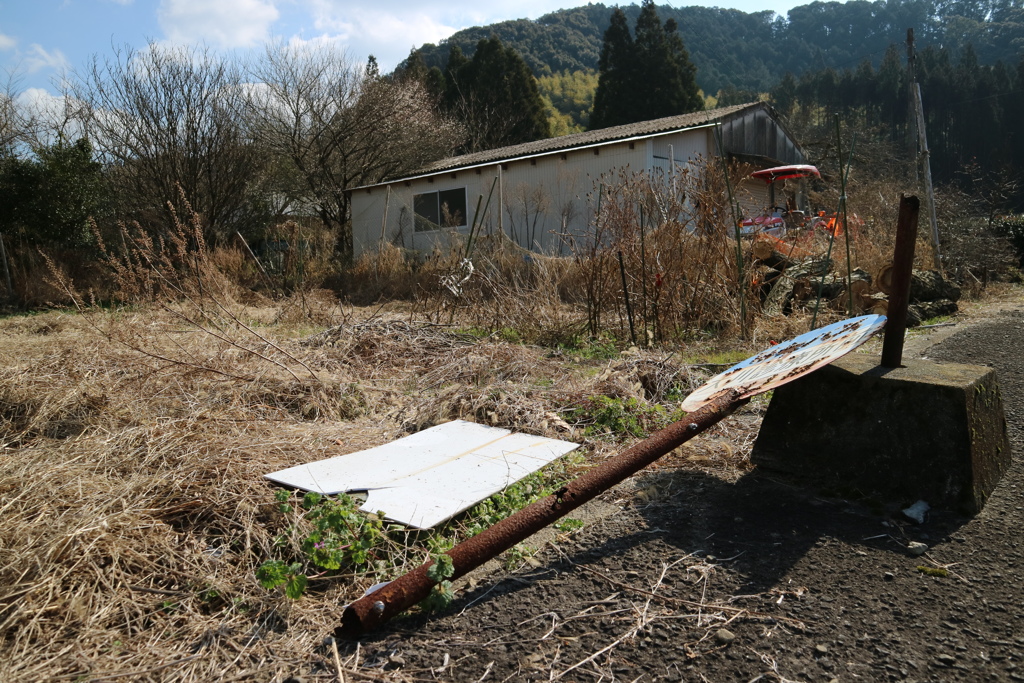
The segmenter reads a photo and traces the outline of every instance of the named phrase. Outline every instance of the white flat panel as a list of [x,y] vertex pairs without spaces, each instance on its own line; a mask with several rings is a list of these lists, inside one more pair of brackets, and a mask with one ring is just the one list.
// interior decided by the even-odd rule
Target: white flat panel
[[578,444],[457,420],[430,428],[421,432],[375,448],[294,467],[265,475],[268,479],[287,486],[329,495],[343,492],[368,491],[368,497],[361,509],[368,512],[384,512],[388,519],[417,528],[430,528],[448,519],[578,447]]

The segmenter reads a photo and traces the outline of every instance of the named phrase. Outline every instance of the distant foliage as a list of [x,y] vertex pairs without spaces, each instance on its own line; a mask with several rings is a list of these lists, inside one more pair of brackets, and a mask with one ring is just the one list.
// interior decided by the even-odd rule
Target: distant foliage
[[558,136],[587,130],[598,82],[597,72],[588,71],[563,71],[538,77],[538,87],[547,109],[552,135]]
[[663,27],[652,0],[645,0],[635,26],[634,35],[630,35],[625,14],[617,7],[613,12],[610,27],[605,34],[599,66],[599,81],[589,128],[594,129],[687,113],[703,108],[703,101],[695,81],[696,70],[678,33],[675,20],[669,19]]
[[[903,40],[905,29],[913,27],[920,47],[974,45],[980,63],[1017,62],[1024,33],[1024,11],[1019,2],[1000,2],[925,0],[896,0],[861,2],[816,2],[792,8],[785,17],[768,10],[752,13],[714,7],[658,5],[656,10],[663,21],[674,20],[698,70],[698,86],[708,94],[728,87],[759,92],[772,88],[786,71],[798,76],[808,69],[844,69],[869,59],[876,69],[889,44]],[[597,70],[603,37],[610,24],[613,6],[597,3],[551,13],[534,20],[519,19],[459,31],[438,45],[426,44],[420,49],[426,67],[443,67],[450,48],[457,45],[469,56],[479,41],[496,34],[504,44],[516,50],[538,77],[562,71]],[[635,23],[642,9],[633,4],[619,6],[631,24]]]
[[89,243],[92,236],[88,226],[88,219],[102,214],[104,202],[102,166],[93,157],[93,150],[89,141],[83,138],[73,143],[62,140],[36,150],[31,158],[9,156],[0,160],[0,232],[16,236],[30,245],[77,247]]
[[438,66],[428,67],[420,52],[414,51],[396,70],[396,79],[418,81],[437,97],[442,110],[463,124],[465,135],[460,152],[470,152],[517,144],[551,136],[548,108],[540,93],[536,79],[523,59],[514,49],[507,47],[494,35],[477,43],[470,59],[458,45],[452,45],[442,71]]
[[[916,79],[921,88],[932,175],[936,183],[954,183],[990,198],[982,213],[992,215],[1024,206],[1024,119],[1020,114],[1024,105],[1024,58],[1013,67],[1000,62],[993,65],[982,65],[972,45],[967,45],[958,50],[929,46],[917,52]],[[909,113],[909,74],[902,57],[906,49],[891,45],[877,70],[866,59],[856,66],[838,71],[832,68],[805,72],[798,79],[787,73],[770,94],[775,105],[798,131],[798,138],[808,140],[816,157],[829,155],[828,149],[814,150],[814,140],[828,140],[834,136],[819,132],[831,129],[836,115],[861,136],[861,141],[887,142],[909,152],[911,140],[916,140],[915,124]],[[979,173],[990,178],[985,184],[997,189],[981,189],[978,183]]]

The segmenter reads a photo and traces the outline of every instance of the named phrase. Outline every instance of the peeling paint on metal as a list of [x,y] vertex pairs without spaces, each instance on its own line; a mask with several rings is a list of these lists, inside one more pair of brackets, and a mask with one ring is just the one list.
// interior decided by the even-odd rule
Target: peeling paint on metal
[[747,359],[716,376],[686,398],[681,405],[682,409],[691,412],[697,410],[722,393],[731,390],[737,390],[742,397],[750,397],[777,387],[823,366],[845,355],[862,344],[885,325],[886,317],[879,315],[868,315],[846,320],[809,332],[765,350]]

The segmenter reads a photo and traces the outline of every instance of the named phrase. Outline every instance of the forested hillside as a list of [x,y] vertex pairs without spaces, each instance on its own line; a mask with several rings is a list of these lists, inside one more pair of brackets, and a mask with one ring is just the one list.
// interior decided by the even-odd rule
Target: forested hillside
[[[784,18],[769,10],[753,13],[718,8],[657,6],[662,21],[674,19],[693,63],[697,66],[697,83],[707,95],[726,89],[765,91],[777,84],[786,71],[798,76],[808,70],[855,67],[867,57],[877,67],[889,45],[903,41],[907,28],[914,28],[919,47],[972,45],[979,61],[985,65],[1001,61],[1015,64],[1024,50],[1024,10],[1021,0],[852,0],[848,2],[816,2],[794,8]],[[597,69],[603,35],[608,27],[613,7],[599,3],[551,13],[534,20],[519,19],[460,31],[438,45],[426,44],[419,51],[428,66],[444,67],[451,46],[458,46],[470,57],[479,40],[497,35],[504,44],[518,51],[537,76]],[[637,20],[641,8],[636,3],[622,7],[631,26]]]

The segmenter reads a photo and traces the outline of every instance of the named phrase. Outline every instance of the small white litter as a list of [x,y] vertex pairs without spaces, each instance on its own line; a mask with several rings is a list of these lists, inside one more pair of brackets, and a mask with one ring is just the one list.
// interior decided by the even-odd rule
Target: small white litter
[[415,528],[432,528],[577,448],[578,444],[457,420],[424,430],[416,434],[370,449],[294,467],[268,474],[266,478],[286,486],[328,495],[346,492],[367,491],[367,499],[360,509],[367,512],[383,512],[388,519]]
[[902,510],[903,515],[910,519],[918,524],[923,524],[927,518],[927,514],[930,509],[930,507],[928,503],[922,500],[919,500],[912,505]]

